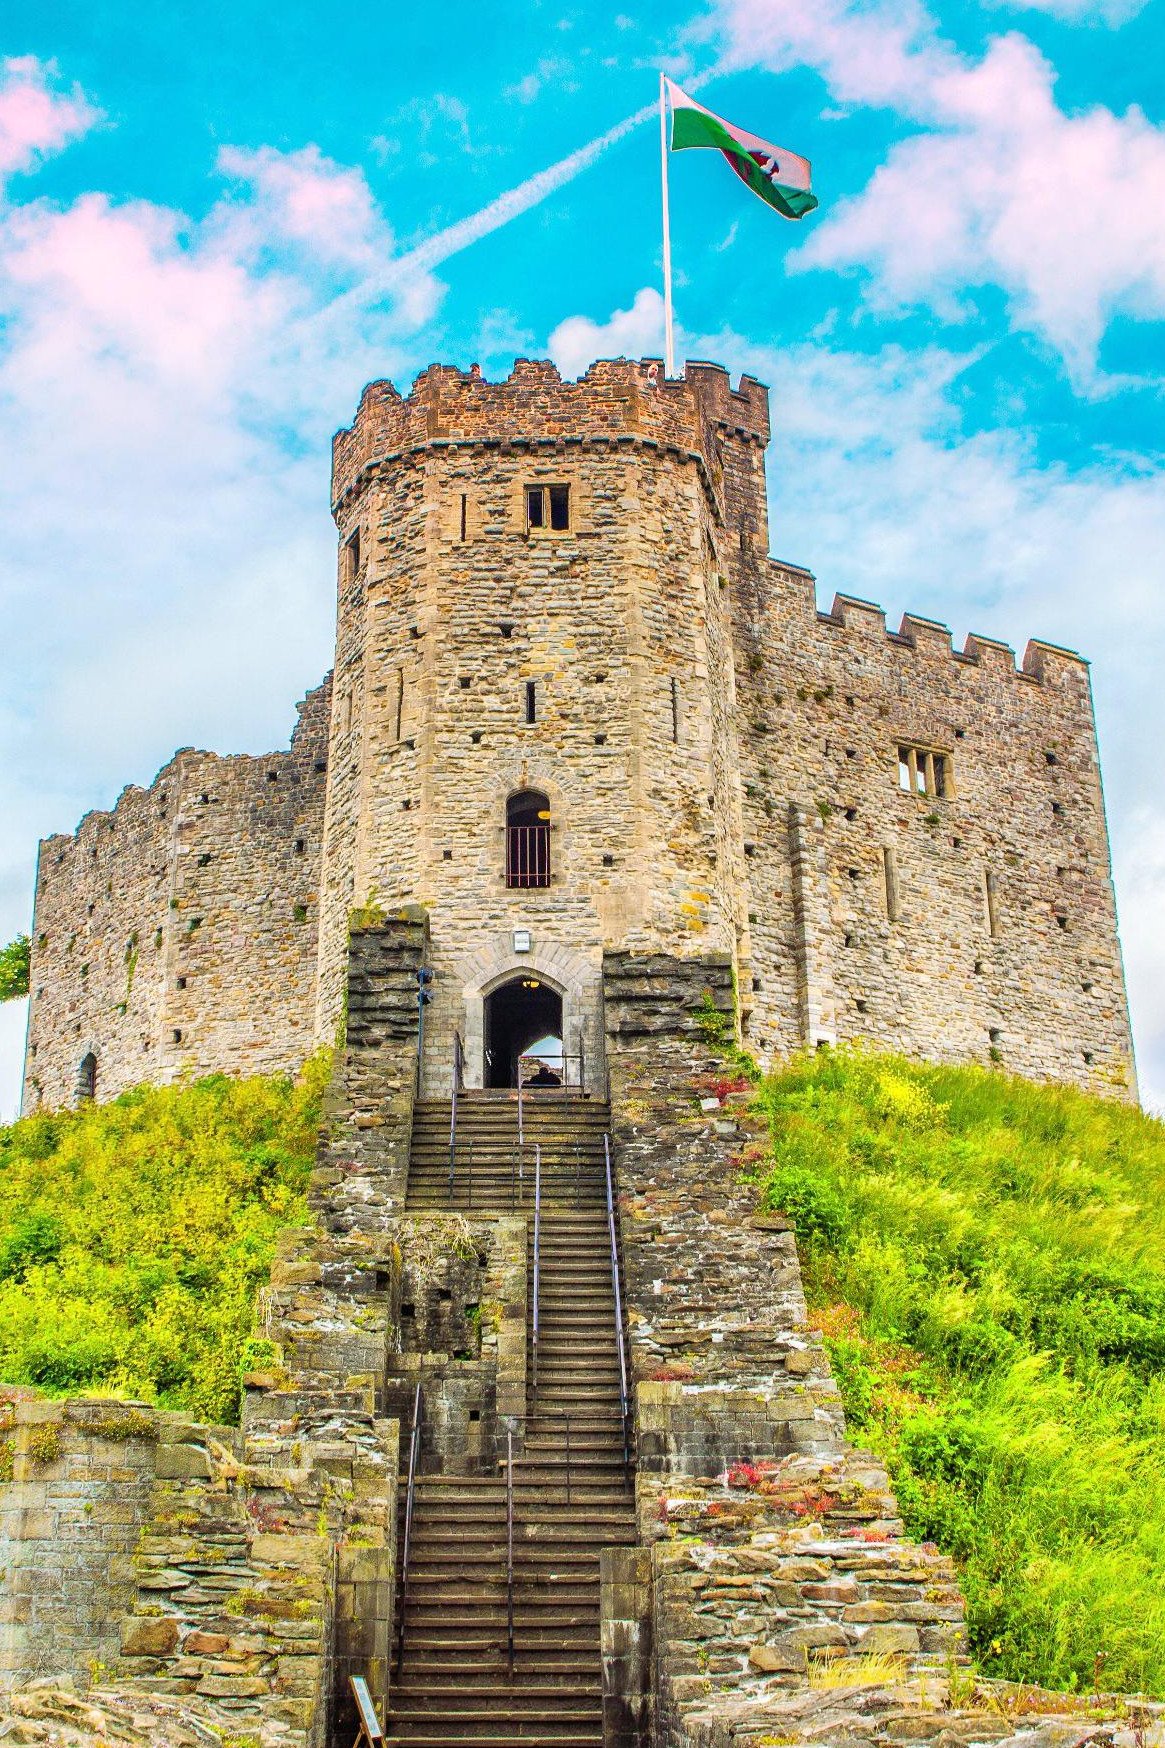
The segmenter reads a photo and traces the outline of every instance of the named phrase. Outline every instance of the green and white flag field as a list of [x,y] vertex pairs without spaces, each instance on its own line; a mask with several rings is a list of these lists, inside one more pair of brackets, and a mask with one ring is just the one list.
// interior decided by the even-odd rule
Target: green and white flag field
[[811,167],[808,160],[762,139],[722,119],[695,101],[670,79],[665,79],[671,114],[670,148],[674,151],[692,148],[714,148],[720,150],[741,180],[768,205],[787,219],[799,219],[816,209],[818,202],[811,190]]

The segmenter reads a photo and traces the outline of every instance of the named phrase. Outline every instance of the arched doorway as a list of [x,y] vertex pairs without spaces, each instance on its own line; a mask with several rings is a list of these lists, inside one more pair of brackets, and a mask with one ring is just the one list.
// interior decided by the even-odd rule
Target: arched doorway
[[[554,1039],[559,1056],[562,1050],[563,1006],[561,994],[532,971],[514,976],[501,984],[484,998],[485,1086],[497,1088],[516,1086],[518,1057],[532,1045]],[[556,1065],[555,1074],[560,1073],[560,1065]]]

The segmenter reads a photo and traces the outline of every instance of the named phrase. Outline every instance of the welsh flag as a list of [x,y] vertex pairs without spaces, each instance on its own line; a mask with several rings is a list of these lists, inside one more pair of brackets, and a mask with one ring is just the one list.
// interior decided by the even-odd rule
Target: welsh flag
[[800,219],[819,205],[811,190],[811,167],[809,161],[768,142],[720,118],[694,100],[670,79],[665,80],[672,118],[670,143],[672,151],[700,147],[719,148],[739,178],[768,205],[788,219]]

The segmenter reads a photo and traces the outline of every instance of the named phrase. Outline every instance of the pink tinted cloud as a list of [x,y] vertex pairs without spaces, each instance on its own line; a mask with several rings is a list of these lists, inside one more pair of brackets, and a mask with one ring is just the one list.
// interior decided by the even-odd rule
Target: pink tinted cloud
[[70,96],[50,89],[49,80],[54,69],[32,56],[6,59],[0,66],[0,175],[27,170],[41,157],[54,152],[91,129],[99,115],[76,89]]
[[244,211],[252,236],[269,242],[274,236],[329,263],[361,269],[370,267],[377,255],[390,252],[392,239],[361,170],[343,166],[326,157],[314,144],[292,152],[282,152],[268,146],[253,150],[225,146],[218,155],[219,172],[247,188],[246,208],[235,208],[232,216],[238,220]]

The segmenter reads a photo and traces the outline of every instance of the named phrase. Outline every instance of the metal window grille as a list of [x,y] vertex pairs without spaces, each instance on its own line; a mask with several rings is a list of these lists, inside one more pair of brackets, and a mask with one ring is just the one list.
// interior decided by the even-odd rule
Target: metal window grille
[[507,886],[520,888],[547,887],[550,883],[550,828],[548,824],[536,824],[531,826],[520,825],[507,827]]

